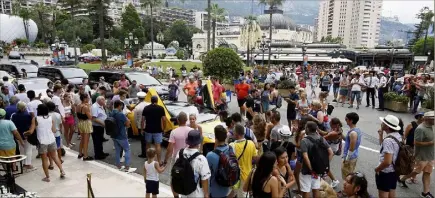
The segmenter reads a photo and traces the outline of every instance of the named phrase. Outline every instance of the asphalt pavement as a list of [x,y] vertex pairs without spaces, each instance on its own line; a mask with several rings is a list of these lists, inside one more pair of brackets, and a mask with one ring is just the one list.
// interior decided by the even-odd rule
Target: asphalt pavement
[[[350,112],[355,112],[359,114],[360,119],[357,125],[363,132],[363,139],[361,143],[358,162],[357,163],[356,171],[364,173],[368,181],[368,189],[370,194],[377,197],[377,191],[375,181],[375,175],[374,168],[379,164],[379,151],[380,147],[378,143],[378,137],[377,132],[380,127],[381,122],[378,118],[391,114],[401,118],[406,125],[414,120],[413,115],[409,113],[397,113],[389,111],[378,111],[369,107],[365,107],[365,96],[364,94],[360,109],[348,108],[348,105],[335,107],[331,117],[337,117],[345,124],[344,119],[346,114]],[[421,175],[417,176],[418,184],[410,184],[408,189],[404,189],[398,186],[396,192],[396,197],[418,197],[422,189]],[[137,157],[140,153],[140,144],[139,140],[132,139],[130,140],[132,155],[132,167],[138,168],[137,173],[141,174],[144,161],[144,159]],[[341,190],[343,182],[341,178],[341,159],[336,155],[331,163],[331,169],[334,175],[339,179],[340,183],[336,190]],[[111,140],[104,143],[104,151],[110,154],[103,162],[114,165],[115,160],[115,151]],[[170,180],[170,169],[168,168],[160,177],[161,183],[169,184]],[[283,100],[283,106],[278,110],[281,114],[283,118],[281,121],[282,124],[287,124],[287,120],[285,118],[287,104]],[[233,101],[229,102],[229,109],[232,113],[238,111],[237,101],[233,97]],[[25,57],[28,59],[34,59],[40,64],[44,62],[45,58],[39,57]],[[93,150],[92,141],[89,142],[89,153],[91,157],[93,154]],[[76,145],[73,150],[77,151],[79,143],[75,134],[74,139]],[[433,173],[431,177],[432,183],[432,189],[435,189],[435,177]],[[178,100],[185,101],[186,99],[183,94]],[[344,125],[343,130],[347,133],[349,127]],[[327,101],[332,101],[332,95],[331,93]],[[166,151],[164,148],[161,156],[165,155]],[[307,92],[308,93],[312,92],[308,87]],[[313,101],[310,97],[308,101]],[[321,90],[317,89],[317,93]]]

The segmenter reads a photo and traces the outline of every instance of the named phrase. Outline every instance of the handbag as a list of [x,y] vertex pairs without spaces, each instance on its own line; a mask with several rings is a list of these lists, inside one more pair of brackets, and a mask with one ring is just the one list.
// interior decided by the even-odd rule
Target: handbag
[[40,145],[40,143],[37,137],[37,132],[36,127],[38,123],[37,122],[36,116],[35,118],[34,116],[35,122],[35,130],[28,136],[27,137],[27,141],[32,145],[36,146]]

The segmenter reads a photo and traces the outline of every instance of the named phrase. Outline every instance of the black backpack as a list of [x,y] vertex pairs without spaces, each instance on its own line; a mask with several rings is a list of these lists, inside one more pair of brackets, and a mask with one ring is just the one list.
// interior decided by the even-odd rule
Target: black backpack
[[179,150],[179,157],[172,168],[171,173],[171,181],[172,187],[174,191],[175,192],[182,195],[188,195],[195,191],[198,183],[200,179],[198,179],[198,181],[195,181],[194,172],[193,168],[191,164],[191,161],[201,154],[198,151],[187,159],[185,158],[184,157],[183,153],[184,149]]
[[109,116],[108,116],[104,122],[105,124],[105,128],[106,134],[113,138],[117,136],[119,132],[115,117]]
[[226,187],[230,187],[234,185],[239,181],[240,175],[240,169],[238,164],[238,160],[235,155],[233,151],[231,146],[229,146],[229,155],[227,155],[223,152],[221,150],[215,149],[213,152],[219,156],[219,161],[216,176],[215,178],[217,183],[221,186]]
[[317,174],[322,176],[323,175],[327,174],[329,171],[330,162],[329,161],[329,155],[327,147],[322,140],[323,140],[323,137],[317,140],[316,140],[312,137],[308,136],[304,137],[307,138],[313,145],[308,151],[308,156],[311,163],[312,170]]

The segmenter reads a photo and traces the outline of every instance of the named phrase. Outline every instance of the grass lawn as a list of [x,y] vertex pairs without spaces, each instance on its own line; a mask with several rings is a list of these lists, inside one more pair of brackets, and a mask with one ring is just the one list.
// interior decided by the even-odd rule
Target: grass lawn
[[77,65],[82,69],[87,70],[93,71],[91,70],[96,70],[100,69],[100,65],[102,64],[97,63],[99,64],[90,64],[82,63]]

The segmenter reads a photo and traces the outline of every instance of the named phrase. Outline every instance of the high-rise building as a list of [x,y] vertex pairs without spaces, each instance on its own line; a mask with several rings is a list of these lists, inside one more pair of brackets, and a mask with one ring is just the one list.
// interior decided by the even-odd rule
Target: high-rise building
[[334,38],[338,37],[342,38],[342,44],[343,44],[349,47],[363,47],[372,48],[378,45],[382,7],[382,0],[322,0],[320,3],[318,17],[316,27],[316,40],[320,42],[322,38],[330,37]]
[[12,14],[12,0],[0,0],[0,13],[5,14]]

